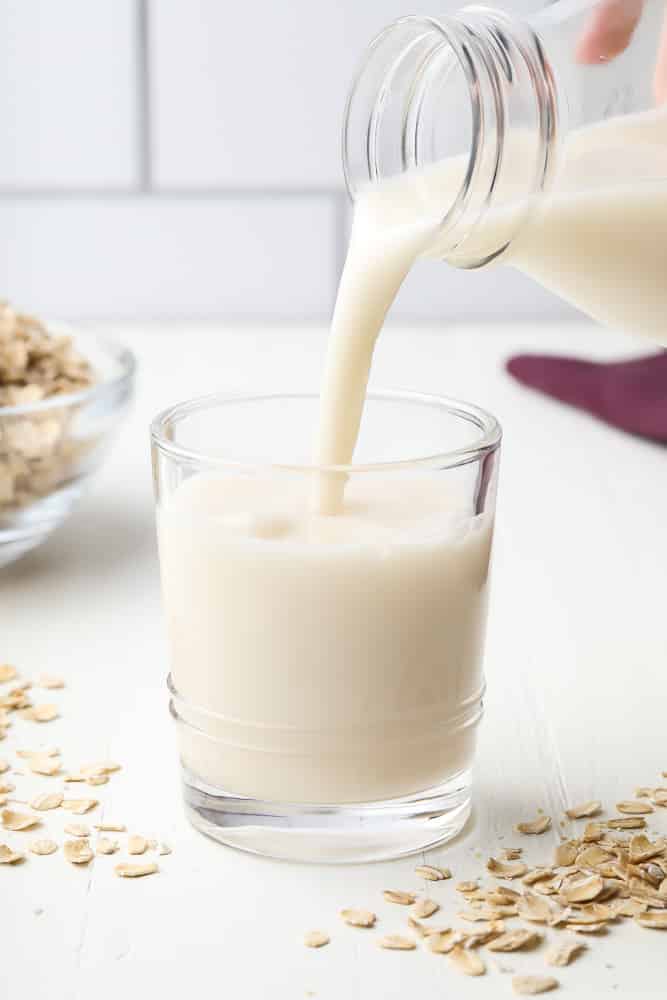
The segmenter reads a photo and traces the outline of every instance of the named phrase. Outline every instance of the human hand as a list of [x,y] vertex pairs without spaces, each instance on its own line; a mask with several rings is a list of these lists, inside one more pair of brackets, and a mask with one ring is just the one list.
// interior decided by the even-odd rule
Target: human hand
[[[602,0],[596,8],[586,29],[579,42],[576,55],[579,62],[592,63],[613,59],[625,50],[629,45],[644,8],[644,0]],[[659,48],[655,79],[655,93],[658,103],[667,102],[667,15],[666,17]]]

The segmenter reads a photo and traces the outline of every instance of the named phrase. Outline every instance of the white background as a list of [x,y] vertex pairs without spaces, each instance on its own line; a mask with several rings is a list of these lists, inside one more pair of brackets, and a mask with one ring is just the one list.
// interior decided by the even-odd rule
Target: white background
[[[453,0],[253,0],[20,0],[0,0],[0,293],[36,311],[68,318],[201,318],[322,319],[329,315],[344,251],[348,206],[343,187],[339,152],[342,109],[353,70],[370,39],[391,20],[407,13],[444,14],[461,5]],[[470,274],[425,261],[410,276],[393,312],[394,318],[445,321],[452,319],[562,317],[572,314],[558,300],[509,269]],[[539,0],[506,0],[503,6],[525,12],[540,8]]]

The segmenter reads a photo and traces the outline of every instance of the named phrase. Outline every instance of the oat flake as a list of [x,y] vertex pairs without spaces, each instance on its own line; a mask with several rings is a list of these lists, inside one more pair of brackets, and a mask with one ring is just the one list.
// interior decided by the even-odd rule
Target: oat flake
[[32,841],[29,845],[29,850],[36,855],[50,855],[57,851],[58,846],[55,841],[48,839],[39,839]]
[[536,995],[548,992],[558,987],[559,983],[555,978],[546,976],[528,976],[514,976],[512,980],[512,986],[515,993],[519,995]]
[[375,913],[362,909],[348,908],[340,911],[340,915],[344,922],[351,926],[367,928],[372,927],[375,923],[377,918]]
[[378,943],[381,948],[389,950],[394,950],[411,951],[416,949],[416,942],[411,938],[397,934],[390,934],[379,939]]
[[477,976],[484,975],[486,971],[486,967],[482,959],[477,953],[465,949],[457,945],[453,948],[449,954],[449,962],[460,972],[469,976]]
[[416,899],[416,895],[412,893],[398,890],[384,890],[383,896],[386,901],[400,905],[411,905],[415,903]]
[[3,828],[14,831],[20,831],[31,828],[39,824],[39,818],[33,815],[20,813],[9,809],[4,809],[1,815]]
[[63,850],[66,860],[73,864],[87,864],[93,859],[93,853],[88,840],[84,838],[65,842]]
[[52,793],[43,793],[38,795],[32,800],[30,804],[32,808],[38,811],[44,811],[56,809],[60,807],[63,801],[63,794],[60,792],[54,792]]
[[319,948],[325,946],[330,942],[330,938],[326,933],[316,930],[307,932],[304,936],[304,944],[310,948]]

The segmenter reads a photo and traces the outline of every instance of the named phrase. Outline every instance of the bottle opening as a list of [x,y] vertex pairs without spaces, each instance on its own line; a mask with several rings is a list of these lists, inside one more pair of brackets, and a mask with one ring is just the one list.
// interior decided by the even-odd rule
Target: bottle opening
[[372,43],[352,86],[346,107],[343,135],[343,161],[346,184],[352,198],[367,185],[447,160],[459,162],[461,176],[457,190],[448,193],[447,204],[438,204],[441,215],[447,216],[464,193],[470,171],[474,166],[479,117],[474,96],[474,72],[471,64],[466,65],[465,54],[456,51],[443,23],[426,18],[406,17],[392,24]]
[[462,267],[480,267],[503,253],[541,196],[554,161],[556,108],[539,39],[529,25],[491,8],[469,7],[454,17],[437,20],[413,17],[401,19],[385,30],[372,44],[352,86],[347,105],[343,133],[343,160],[347,186],[352,198],[369,185],[417,172],[422,205],[429,215],[440,220],[439,234],[428,253]]

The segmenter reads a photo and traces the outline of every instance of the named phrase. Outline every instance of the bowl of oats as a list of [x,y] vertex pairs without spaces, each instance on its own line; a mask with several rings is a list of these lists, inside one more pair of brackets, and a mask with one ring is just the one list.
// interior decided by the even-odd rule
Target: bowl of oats
[[38,545],[67,518],[91,477],[100,466],[133,394],[135,359],[129,350],[95,336],[75,333],[67,326],[45,322],[0,302],[0,567],[5,566]]

